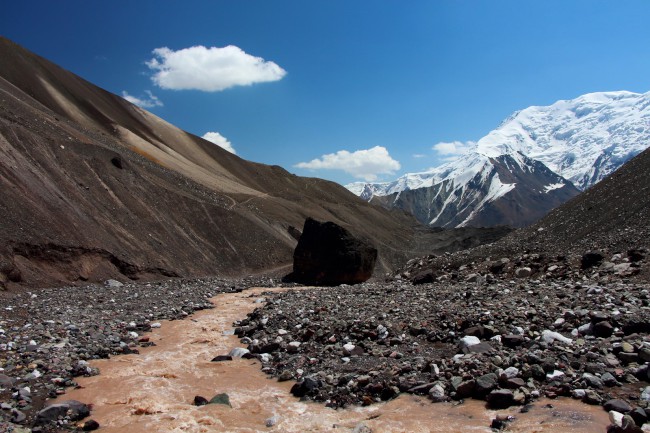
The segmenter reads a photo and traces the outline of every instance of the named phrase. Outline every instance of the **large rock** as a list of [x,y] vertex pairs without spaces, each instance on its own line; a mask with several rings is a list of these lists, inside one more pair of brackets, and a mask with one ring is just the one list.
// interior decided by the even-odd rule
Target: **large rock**
[[35,426],[45,425],[51,422],[54,422],[61,418],[67,418],[71,421],[76,421],[87,417],[90,413],[90,409],[88,405],[75,400],[67,400],[46,407],[37,413],[34,423]]
[[303,232],[294,253],[294,260],[293,273],[287,276],[288,280],[302,284],[321,285],[357,284],[365,281],[371,277],[377,257],[377,249],[367,241],[355,237],[344,228],[332,222],[319,222],[311,218],[307,218],[304,225]]

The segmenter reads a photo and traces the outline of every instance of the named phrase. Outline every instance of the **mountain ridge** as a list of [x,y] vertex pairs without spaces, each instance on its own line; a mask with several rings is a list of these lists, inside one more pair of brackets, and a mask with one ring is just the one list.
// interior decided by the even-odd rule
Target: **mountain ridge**
[[[370,184],[361,182],[349,184],[347,188],[365,200],[373,200],[389,208],[396,207],[412,212],[415,206],[403,206],[403,195],[427,195],[412,191],[424,188],[434,188],[438,185],[453,183],[458,188],[467,188],[467,182],[483,170],[495,170],[491,161],[504,155],[510,155],[513,159],[511,168],[530,172],[531,161],[536,161],[556,175],[556,179],[543,186],[544,191],[554,197],[541,207],[545,213],[565,200],[577,194],[578,190],[588,188],[610,174],[650,145],[650,92],[642,94],[625,91],[586,94],[572,100],[561,100],[549,106],[532,106],[514,113],[503,121],[499,126],[477,142],[463,155],[457,159],[425,172],[407,174],[392,182]],[[483,186],[485,200],[476,202],[482,207],[475,211],[476,218],[459,220],[455,217],[426,219],[431,215],[445,210],[430,203],[423,203],[418,206],[427,208],[426,212],[414,212],[422,223],[447,227],[471,224],[510,224],[513,217],[506,212],[501,216],[479,217],[482,211],[489,213],[485,205],[498,202],[518,187],[513,184]],[[540,216],[537,208],[514,225],[523,226],[532,223]],[[532,176],[527,182],[520,176],[520,187],[522,181],[537,185],[539,191],[539,180]],[[487,191],[498,189],[502,193],[490,196]],[[457,207],[462,208],[468,206],[461,201]],[[568,188],[559,194],[555,189]]]

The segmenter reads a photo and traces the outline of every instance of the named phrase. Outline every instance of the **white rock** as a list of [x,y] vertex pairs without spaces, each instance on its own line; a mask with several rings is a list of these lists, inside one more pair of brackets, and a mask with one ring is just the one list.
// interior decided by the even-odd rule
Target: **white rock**
[[441,402],[446,400],[445,390],[444,389],[440,384],[436,384],[431,388],[429,392],[429,396],[433,402]]
[[648,401],[650,401],[650,386],[646,386],[641,393],[641,400]]
[[123,285],[123,283],[113,279],[108,279],[110,280],[106,280],[104,284],[109,287],[113,288],[122,287]]
[[623,424],[623,414],[619,412],[612,410],[610,411],[609,412],[609,417],[611,424],[620,428]]
[[475,345],[480,344],[480,340],[478,337],[472,336],[465,336],[461,338],[459,343],[461,348],[470,347]]
[[560,378],[564,376],[565,374],[565,373],[559,370],[555,370],[551,373],[547,373],[546,377],[548,381],[549,380],[552,380]]
[[592,325],[591,323],[587,323],[582,325],[577,328],[578,332],[583,335],[591,335],[592,333]]
[[249,353],[251,352],[248,349],[244,348],[236,347],[231,350],[228,355],[232,357],[233,358],[240,358]]
[[343,345],[343,351],[345,355],[350,355],[355,348],[356,347],[355,345],[350,343],[347,343]]
[[301,342],[296,341],[292,341],[288,343],[287,347],[287,351],[290,353],[296,353],[298,350],[301,344]]
[[519,373],[519,370],[515,367],[507,367],[503,372],[503,373],[506,377],[510,379],[518,377]]
[[585,397],[586,391],[583,389],[574,389],[573,391],[572,389],[572,394],[573,398],[577,399],[581,399]]
[[552,342],[557,341],[566,344],[571,344],[573,340],[567,337],[565,337],[561,334],[560,333],[548,330],[544,330],[542,333],[542,338],[545,342],[550,343],[554,343]]

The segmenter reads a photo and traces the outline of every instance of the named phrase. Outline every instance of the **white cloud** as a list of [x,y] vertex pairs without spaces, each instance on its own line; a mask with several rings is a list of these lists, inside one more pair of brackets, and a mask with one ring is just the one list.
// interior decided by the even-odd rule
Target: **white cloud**
[[236,154],[236,152],[230,141],[223,136],[218,132],[207,132],[201,137],[206,140],[211,142],[217,145],[231,153]]
[[195,46],[175,51],[165,47],[153,49],[154,57],[145,64],[156,73],[151,77],[155,84],[164,89],[184,90],[191,89],[206,91],[220,91],[235,86],[244,86],[262,82],[268,82],[280,80],[286,75],[286,71],[272,61],[266,61],[262,58],[253,56],[246,53],[238,47],[230,45],[222,48],[214,47]]
[[359,150],[352,152],[342,150],[335,153],[323,155],[321,158],[314,159],[308,162],[302,162],[295,165],[294,167],[314,170],[327,169],[341,170],[358,178],[371,182],[377,180],[379,174],[392,174],[401,167],[399,162],[393,159],[389,154],[386,148],[381,146],[376,146],[370,149]]
[[143,98],[139,98],[131,95],[124,91],[122,93],[122,97],[133,104],[138,106],[142,108],[150,108],[163,106],[163,102],[159,100],[159,98],[154,95],[149,91],[145,91],[148,97]]
[[441,155],[445,156],[444,160],[449,161],[457,159],[461,155],[466,153],[476,144],[472,141],[463,142],[457,141],[452,142],[440,142],[434,145],[432,149],[437,152]]

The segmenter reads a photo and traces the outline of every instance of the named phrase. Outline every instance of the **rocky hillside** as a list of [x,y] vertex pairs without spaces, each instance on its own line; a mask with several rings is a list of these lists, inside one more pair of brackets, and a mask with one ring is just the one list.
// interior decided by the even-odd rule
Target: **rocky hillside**
[[504,121],[500,126],[481,139],[463,157],[427,172],[408,174],[393,182],[374,184],[355,183],[347,186],[352,192],[367,200],[374,200],[389,208],[399,208],[411,212],[423,223],[438,226],[450,227],[455,226],[509,224],[520,227],[531,224],[556,206],[600,181],[650,145],[650,92],[643,94],[622,91],[589,94],[543,107],[530,107],[515,113]]
[[[634,264],[639,255],[646,256],[650,250],[650,149],[647,149],[604,180],[551,212],[535,224],[512,232],[492,244],[480,246],[456,254],[412,260],[406,268],[395,274],[411,278],[427,275],[433,280],[444,275],[452,276],[459,267],[465,267],[466,271],[482,277],[491,274],[496,270],[509,272],[513,277],[517,267],[529,267],[534,276],[545,277],[550,267],[553,272],[568,274],[583,267],[583,256],[589,252],[598,258],[592,271],[606,275],[614,273],[650,280],[650,270],[647,265],[639,266]],[[499,264],[500,259],[508,259]]]
[[296,242],[294,226],[300,228],[308,216],[324,221],[333,221],[374,242],[379,249],[379,269],[384,270],[405,259],[414,248],[424,254],[432,247],[420,239],[425,233],[412,218],[400,212],[391,213],[362,201],[338,184],[318,179],[297,177],[278,167],[249,162],[182,130],[5,39],[0,39],[0,156],[0,282],[4,286],[16,284],[39,286],[78,281],[99,281],[108,278],[146,278],[166,276],[240,275],[276,269],[290,264]]

